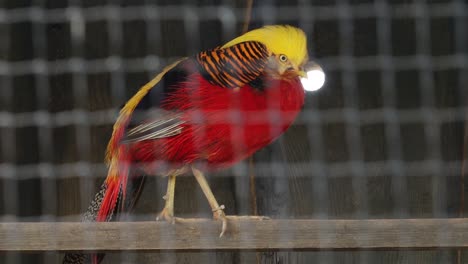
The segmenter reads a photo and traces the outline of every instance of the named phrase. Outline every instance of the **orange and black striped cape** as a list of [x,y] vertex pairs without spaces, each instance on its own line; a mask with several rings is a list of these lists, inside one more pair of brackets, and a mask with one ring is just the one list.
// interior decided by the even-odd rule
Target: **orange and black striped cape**
[[253,81],[261,75],[268,61],[268,57],[271,55],[265,45],[259,42],[252,42],[243,42],[227,48],[210,50],[199,53],[196,57],[197,62],[199,63],[202,75],[211,83],[222,87],[231,88],[240,87]]

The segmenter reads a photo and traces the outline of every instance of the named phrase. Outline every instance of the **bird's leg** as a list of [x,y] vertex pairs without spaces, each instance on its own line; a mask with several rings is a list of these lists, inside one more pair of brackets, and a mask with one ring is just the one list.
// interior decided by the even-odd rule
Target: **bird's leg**
[[214,219],[223,221],[222,222],[222,231],[221,229],[220,238],[225,233],[227,226],[227,219],[225,214],[223,210],[225,208],[224,205],[219,205],[208,184],[202,172],[193,167],[192,166],[192,170],[194,175],[202,190],[208,201],[213,212],[213,215]]
[[156,219],[158,221],[163,219],[169,222],[174,223],[174,196],[176,180],[176,174],[168,176],[168,180],[167,191],[164,197],[165,201],[165,205],[163,209],[159,214]]

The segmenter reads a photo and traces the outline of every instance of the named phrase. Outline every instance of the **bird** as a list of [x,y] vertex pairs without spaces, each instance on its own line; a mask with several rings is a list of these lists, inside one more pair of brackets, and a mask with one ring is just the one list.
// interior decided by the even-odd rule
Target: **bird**
[[[271,143],[287,130],[300,112],[304,104],[305,94],[300,78],[306,77],[305,68],[309,60],[306,34],[299,28],[288,25],[267,25],[247,32],[222,45],[176,61],[166,67],[127,101],[114,124],[112,135],[107,147],[106,160],[108,171],[106,179],[83,217],[84,221],[110,221],[119,211],[132,209],[144,184],[145,175],[157,175],[167,177],[168,181],[164,207],[156,219],[174,222],[174,194],[177,176],[192,173],[205,195],[212,210],[214,219],[222,222],[220,237],[225,233],[227,226],[224,205],[220,205],[213,194],[205,177],[205,173],[230,167]],[[63,263],[83,263],[83,255],[67,254]],[[94,257],[94,264],[100,261]]]

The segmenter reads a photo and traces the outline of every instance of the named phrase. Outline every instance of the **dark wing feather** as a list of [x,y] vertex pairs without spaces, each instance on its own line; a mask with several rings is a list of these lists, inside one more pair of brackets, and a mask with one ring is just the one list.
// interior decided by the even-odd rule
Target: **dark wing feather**
[[241,87],[255,80],[262,75],[267,64],[270,53],[264,44],[254,41],[249,41],[237,44],[230,47],[219,49],[221,48],[205,51],[197,54],[196,59],[199,65],[200,73],[211,83],[222,87],[231,88]]
[[[187,80],[188,76],[193,73],[198,71],[198,69],[194,62],[192,58],[187,58],[179,63],[173,68],[166,72],[159,82],[154,85],[136,106],[135,111],[141,111],[139,112],[150,110],[156,108],[161,108],[165,100],[169,96],[178,90],[180,86],[178,84]],[[133,120],[133,117],[129,124],[130,128],[131,126],[139,125],[142,120]]]

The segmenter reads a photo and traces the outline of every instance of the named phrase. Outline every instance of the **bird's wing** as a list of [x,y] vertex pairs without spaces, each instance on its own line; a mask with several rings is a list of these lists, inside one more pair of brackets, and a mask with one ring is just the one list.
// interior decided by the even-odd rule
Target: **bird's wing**
[[247,41],[225,48],[219,48],[202,52],[196,55],[196,59],[199,65],[200,73],[211,83],[222,87],[231,88],[241,87],[255,80],[262,75],[267,64],[271,53],[264,44],[254,41]]

